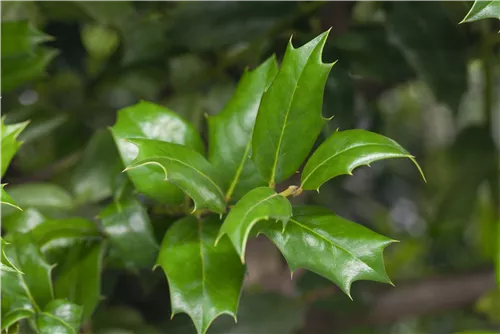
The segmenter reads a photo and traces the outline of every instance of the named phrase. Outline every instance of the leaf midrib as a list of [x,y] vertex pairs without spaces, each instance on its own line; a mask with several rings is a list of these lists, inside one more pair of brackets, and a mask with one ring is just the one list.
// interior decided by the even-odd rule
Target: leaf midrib
[[234,175],[233,179],[227,192],[225,198],[226,202],[230,202],[229,201],[235,189],[245,165],[246,161],[248,158],[247,156],[249,151],[251,147],[251,141],[249,140],[247,144],[242,158]]
[[332,159],[338,156],[339,155],[344,153],[350,150],[361,147],[373,146],[377,146],[388,147],[394,148],[394,146],[387,144],[373,144],[367,143],[369,144],[365,144],[353,145],[347,148],[337,152],[331,156],[326,159],[315,167],[307,176],[302,183],[302,185],[305,184],[308,179],[313,175],[316,170],[325,164]]
[[199,239],[200,253],[201,271],[202,291],[202,295],[203,299],[201,311],[201,318],[202,322],[201,324],[202,330],[203,330],[205,318],[204,317],[204,313],[205,309],[204,305],[204,301],[208,299],[205,298],[206,294],[206,283],[205,268],[203,252],[203,246],[202,239],[203,241],[202,232],[203,234],[202,227],[202,222],[197,219],[198,231]]

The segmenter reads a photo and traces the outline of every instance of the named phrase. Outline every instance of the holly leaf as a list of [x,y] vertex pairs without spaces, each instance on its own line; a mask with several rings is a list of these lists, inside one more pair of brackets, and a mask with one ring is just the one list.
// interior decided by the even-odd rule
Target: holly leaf
[[51,334],[55,333],[62,334],[78,334],[80,326],[82,313],[82,307],[62,299],[58,299],[50,302],[42,312],[37,315],[37,328],[40,334]]
[[185,217],[172,225],[165,234],[157,261],[157,265],[162,267],[169,282],[170,293],[172,305],[172,315],[182,312],[190,316],[196,328],[198,333],[205,333],[212,322],[221,314],[227,314],[236,319],[236,314],[239,298],[244,276],[244,267],[240,262],[237,255],[228,240],[221,240],[216,248],[214,244],[220,224],[219,219],[213,215],[201,221],[192,216]]
[[11,270],[5,270],[4,265],[0,271],[2,287],[1,310],[1,331],[7,331],[10,327],[15,325],[19,320],[30,318],[34,316],[36,312],[33,305],[35,305],[34,301],[32,300],[27,287],[23,280],[23,276],[21,273]]
[[[0,165],[1,172],[0,177],[3,177],[13,157],[18,150],[22,143],[22,142],[16,140],[19,135],[25,128],[28,125],[29,121],[24,122],[10,125],[4,125],[5,115],[1,119],[0,127],[1,127],[0,135],[1,141],[1,167]],[[2,79],[3,81],[3,74]]]
[[223,213],[226,207],[224,199],[224,195],[220,187],[217,178],[217,173],[212,165],[198,152],[185,146],[156,140],[142,139],[129,139],[130,142],[136,145],[139,149],[139,155],[134,161],[126,170],[138,168],[143,166],[152,165],[160,167],[164,174],[163,182],[169,181],[177,186],[193,199],[196,209],[206,208],[218,213]]
[[500,1],[474,1],[473,5],[465,17],[460,23],[471,22],[483,19],[494,18],[500,20]]
[[267,184],[257,170],[251,159],[251,138],[259,105],[263,94],[277,73],[277,65],[274,55],[253,71],[246,71],[239,83],[231,99],[224,109],[219,114],[208,118],[209,140],[209,159],[221,176],[226,180],[224,187],[226,202],[233,198],[238,199],[253,188]]
[[23,211],[19,211],[2,218],[2,228],[9,233],[18,232],[25,233],[30,231],[36,226],[47,219],[38,211],[35,209],[29,208]]
[[217,239],[216,244],[219,242],[224,234],[228,236],[240,257],[242,263],[244,263],[244,258],[247,240],[252,229],[259,221],[271,219],[282,222],[284,227],[292,214],[292,210],[290,202],[283,196],[277,193],[273,189],[266,187],[260,187],[251,191],[241,198],[231,210],[221,226]]
[[0,269],[19,273],[22,273],[8,258],[6,255],[4,250],[7,245],[9,245],[9,243],[4,240],[4,239],[0,237],[1,251],[1,260],[0,265],[1,265]]
[[78,217],[74,217],[57,220],[46,220],[34,227],[31,232],[33,239],[37,244],[44,251],[53,247],[61,247],[64,245],[71,245],[79,241],[98,239],[101,237],[98,229],[94,222]]
[[321,61],[322,51],[328,35],[328,30],[303,46],[295,50],[290,40],[280,69],[269,88],[264,94],[259,107],[252,140],[252,158],[256,165],[271,187],[295,173],[308,154],[326,121],[321,115],[323,92],[329,72],[334,64],[326,64]]
[[294,216],[289,221],[284,232],[275,224],[267,224],[259,231],[270,238],[280,250],[285,258],[292,272],[299,268],[304,268],[314,272],[330,280],[339,286],[350,298],[350,287],[353,282],[359,280],[371,280],[381,282],[391,283],[385,271],[383,260],[383,249],[395,241],[371,231],[363,226],[354,223],[333,214],[313,214],[309,215]]
[[115,249],[125,265],[131,269],[151,267],[154,263],[159,247],[154,237],[149,217],[146,211],[139,202],[133,199],[129,199],[111,204],[102,211],[99,216],[105,233],[110,241],[110,246]]
[[368,165],[372,162],[385,159],[394,158],[408,158],[413,161],[421,173],[425,181],[425,178],[419,166],[416,162],[413,156],[393,140],[384,136],[364,130],[356,129],[355,130],[337,131],[321,144],[308,161],[305,166],[301,176],[302,188],[307,190],[318,189],[325,182],[337,176],[344,174],[352,175],[352,171],[357,167],[364,165]]
[[1,192],[0,203],[3,204],[8,205],[22,211],[22,210],[15,202],[11,197],[4,189],[4,188],[6,184],[2,184],[1,187]]
[[88,319],[100,300],[102,263],[104,246],[103,243],[96,243],[88,245],[87,243],[77,243],[69,249],[65,261],[58,266],[58,274],[54,283],[56,297],[66,299],[74,303],[82,306],[82,320]]
[[[127,140],[133,138],[153,139],[187,146],[203,154],[203,143],[198,132],[187,122],[178,115],[165,107],[144,101],[119,111],[117,121],[111,129],[114,139],[120,153],[124,166],[129,166],[139,153],[137,147]],[[138,191],[156,200],[169,204],[178,204],[183,202],[185,197],[181,190],[171,183],[164,182],[164,172],[150,165],[146,165],[127,172]]]

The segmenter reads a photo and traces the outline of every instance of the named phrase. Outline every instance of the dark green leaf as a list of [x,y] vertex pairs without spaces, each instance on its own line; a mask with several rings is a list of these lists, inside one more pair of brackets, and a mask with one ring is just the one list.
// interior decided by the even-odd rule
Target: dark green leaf
[[260,231],[268,236],[280,250],[285,258],[292,272],[299,268],[305,268],[327,278],[336,284],[350,297],[350,287],[353,282],[359,280],[370,280],[391,283],[385,271],[383,260],[383,249],[394,241],[369,230],[363,226],[353,223],[333,214],[327,215],[316,214],[314,215],[304,215],[290,219],[284,232],[275,224],[266,224]]
[[500,1],[474,1],[473,5],[470,10],[462,21],[461,23],[467,22],[471,22],[476,21],[481,19],[494,18],[500,20]]
[[[0,166],[1,172],[0,177],[3,177],[13,157],[19,148],[22,143],[16,140],[19,135],[29,123],[28,121],[20,123],[8,125],[4,125],[5,115],[1,119],[1,129],[0,133],[1,137],[1,168]],[[3,79],[3,73],[2,75],[2,81]]]
[[225,108],[216,116],[208,118],[209,134],[209,159],[223,179],[227,181],[224,188],[227,202],[232,197],[239,198],[252,189],[266,184],[265,180],[261,177],[250,158],[251,154],[251,137],[257,113],[262,95],[277,73],[277,65],[274,57],[272,57],[254,70],[245,72],[232,98]]
[[176,222],[167,232],[162,242],[157,264],[163,268],[169,282],[170,292],[172,303],[172,314],[183,312],[188,314],[192,319],[199,334],[205,332],[215,318],[222,314],[227,314],[236,319],[236,314],[240,292],[244,275],[244,267],[240,262],[237,255],[228,240],[221,240],[216,248],[214,244],[220,224],[219,218],[212,216],[202,221],[190,216]]
[[8,205],[22,211],[22,210],[14,201],[11,197],[4,189],[4,188],[6,184],[2,184],[1,187],[1,192],[0,203],[3,204]]
[[1,53],[2,61],[8,57],[12,57],[28,55],[33,55],[33,52],[36,46],[41,43],[52,39],[51,37],[38,30],[28,21],[11,21],[7,22],[2,22],[1,27]]
[[101,283],[102,258],[104,245],[100,243],[89,246],[86,244],[77,244],[70,248],[65,261],[58,270],[60,272],[55,281],[55,291],[56,297],[66,299],[83,307],[83,313],[82,317],[85,321],[92,313],[100,299]]
[[295,173],[311,149],[325,122],[321,114],[323,96],[323,92],[328,75],[333,64],[326,64],[321,61],[322,50],[328,35],[327,31],[300,48],[296,49],[289,43],[279,72],[267,91],[263,95],[257,116],[252,141],[252,158],[257,167],[268,182],[271,187]]
[[70,245],[78,241],[94,239],[100,239],[100,234],[96,224],[91,221],[78,217],[57,220],[47,220],[37,225],[31,232],[31,234],[36,243],[44,250],[52,247],[52,243],[56,247],[62,247],[62,245]]
[[412,156],[403,148],[393,140],[386,137],[369,131],[356,129],[357,130],[337,131],[321,144],[308,161],[304,168],[301,177],[303,189],[310,190],[314,189],[318,190],[321,185],[330,179],[343,174],[347,174],[352,175],[352,171],[357,167],[364,165],[368,165],[372,162],[384,159],[395,158],[408,158],[412,160],[420,171],[420,168]]
[[[155,139],[173,143],[185,145],[201,153],[204,151],[202,140],[196,130],[178,115],[166,108],[149,102],[143,101],[133,106],[128,107],[118,112],[118,117],[117,121],[111,130],[120,153],[123,162],[125,166],[130,165],[137,155],[138,151],[135,145],[127,141],[127,139],[134,138],[140,138]],[[156,168],[149,166],[144,166],[127,172],[137,189],[137,190],[155,199],[166,203],[175,204],[181,203],[185,200],[182,191],[172,184],[164,182],[164,172]]]
[[2,217],[2,229],[3,229],[10,233],[16,232],[20,232],[25,233],[30,231],[36,226],[47,219],[38,211],[29,207],[28,209],[20,212],[16,212],[5,217]]
[[283,228],[292,214],[292,210],[290,202],[284,197],[276,193],[273,189],[265,187],[261,187],[253,190],[246,194],[230,211],[219,231],[217,242],[219,242],[224,234],[227,234],[240,257],[242,263],[244,263],[244,259],[246,244],[250,233],[255,224],[262,220],[266,220],[270,219],[282,222]]
[[23,280],[23,275],[17,272],[4,270],[0,270],[2,288],[1,309],[1,330],[3,331],[12,326],[20,320],[27,318],[30,318],[35,315],[34,305],[37,305],[31,299],[31,297],[26,285]]
[[132,269],[152,267],[156,258],[159,247],[154,237],[149,217],[146,211],[138,201],[130,199],[108,205],[99,215],[105,233],[108,237],[110,241],[110,246],[115,249],[118,254],[127,267]]
[[37,328],[40,334],[78,334],[82,316],[82,307],[62,299],[58,299],[50,302],[41,313],[37,315]]
[[188,147],[180,145],[157,140],[141,139],[129,139],[130,142],[138,146],[139,150],[139,155],[126,170],[140,168],[146,165],[154,165],[159,167],[164,171],[163,181],[164,183],[168,181],[174,184],[184,191],[187,195],[193,199],[196,209],[206,208],[222,214],[225,210],[224,194],[220,188],[216,170],[200,153]]

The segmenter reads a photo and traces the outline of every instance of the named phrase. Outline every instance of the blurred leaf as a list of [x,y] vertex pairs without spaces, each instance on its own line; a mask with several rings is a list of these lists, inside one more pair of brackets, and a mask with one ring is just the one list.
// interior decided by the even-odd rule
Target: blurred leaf
[[58,220],[47,220],[42,222],[32,229],[31,234],[33,238],[36,242],[44,251],[54,246],[57,247],[68,244],[73,244],[78,241],[97,239],[100,239],[100,234],[96,224],[91,221],[78,217],[74,217]]
[[128,170],[142,167],[150,164],[161,167],[164,173],[163,182],[170,182],[174,184],[184,191],[194,201],[195,209],[209,209],[215,212],[222,213],[227,209],[224,200],[224,195],[220,187],[216,171],[212,165],[198,152],[188,147],[182,145],[170,143],[158,140],[142,139],[129,139],[128,141],[136,145],[139,150],[138,156],[127,169]]
[[1,172],[0,177],[4,178],[3,177],[13,157],[16,153],[20,146],[21,146],[22,142],[16,140],[20,134],[28,124],[29,122],[25,122],[9,125],[4,125],[5,115],[1,119],[1,153]]
[[500,313],[498,312],[500,309],[500,288],[497,284],[497,287],[480,298],[476,305],[476,310],[482,313],[487,315],[495,324],[500,324]]
[[98,202],[111,196],[113,191],[113,181],[121,171],[121,164],[115,144],[111,135],[107,130],[102,129],[95,132],[88,144],[84,152],[81,160],[78,164],[72,177],[72,186],[77,202],[81,203],[90,202]]
[[[231,209],[220,229],[217,239],[217,244],[220,240],[224,240],[223,235],[226,234],[231,241],[237,252],[240,257],[242,263],[244,263],[245,252],[247,241],[252,229],[259,221],[271,219],[278,222],[273,222],[283,230],[292,214],[292,210],[290,202],[284,197],[274,191],[273,189],[265,187],[260,187],[250,191],[237,202]],[[277,224],[280,220],[283,224]]]
[[2,217],[2,229],[3,229],[10,233],[19,232],[25,233],[30,231],[36,226],[47,219],[38,211],[35,209],[29,208],[21,212],[14,212],[14,213],[4,217]]
[[467,86],[466,76],[467,72],[466,65],[466,47],[464,38],[456,27],[456,23],[449,18],[442,3],[438,2],[427,2],[419,4],[408,2],[392,3],[393,7],[388,13],[387,24],[390,41],[400,49],[408,62],[422,79],[429,85],[437,100],[446,104],[455,112],[457,112],[461,98]]
[[327,181],[337,176],[345,174],[352,175],[352,171],[357,167],[364,165],[368,165],[372,162],[385,159],[394,158],[409,158],[414,162],[420,171],[420,168],[412,156],[394,140],[372,132],[356,129],[357,130],[337,131],[324,142],[318,148],[307,162],[301,175],[302,187],[307,190],[319,189],[320,186]]
[[500,1],[474,1],[474,2],[470,10],[464,18],[460,23],[477,21],[481,19],[494,18],[500,20]]
[[257,113],[262,95],[277,73],[277,66],[274,56],[252,71],[245,72],[232,98],[225,108],[216,116],[208,118],[209,134],[209,159],[225,182],[225,197],[227,202],[232,196],[237,199],[255,187],[265,185],[265,180],[260,176],[251,159],[251,137]]
[[154,237],[149,217],[146,211],[139,202],[133,199],[130,199],[111,204],[102,211],[99,216],[100,217],[104,232],[108,237],[110,241],[110,246],[116,249],[117,253],[128,268],[132,269],[152,267],[158,252],[159,246]]
[[83,307],[82,320],[88,319],[97,305],[100,299],[102,262],[103,251],[104,247],[102,243],[96,244],[78,243],[69,249],[64,263],[59,264],[58,274],[55,280],[55,291],[56,297],[66,299]]
[[13,271],[3,270],[3,267],[0,271],[2,287],[1,310],[1,328],[2,332],[8,328],[14,326],[14,324],[23,319],[33,317],[35,313],[34,305],[36,305],[32,300],[29,292],[23,281],[23,274]]
[[35,139],[39,139],[51,133],[56,129],[63,125],[67,122],[69,118],[67,114],[53,115],[55,116],[43,117],[37,118],[36,116],[30,120],[30,122],[25,131],[21,132],[20,139],[23,143],[31,142],[35,140]]
[[50,302],[41,313],[37,315],[37,328],[40,334],[52,334],[56,333],[61,334],[78,334],[81,322],[82,310],[81,306],[73,304],[61,299],[57,299]]
[[1,194],[0,203],[3,204],[8,205],[17,209],[22,210],[14,201],[4,189],[4,188],[6,184],[2,184],[1,187]]
[[111,306],[113,307],[100,308],[97,310],[92,320],[92,327],[93,333],[100,334],[130,334],[134,333],[147,334],[160,334],[153,326],[148,326],[144,319],[138,310],[125,306]]
[[36,46],[41,43],[53,39],[51,37],[38,30],[28,21],[16,21],[4,22],[2,21],[1,28],[2,32],[1,45],[1,53],[2,61],[8,60],[6,58],[20,56],[33,55]]
[[113,54],[118,46],[119,42],[119,37],[116,32],[102,25],[95,24],[93,25],[85,25],[82,30],[81,34],[83,43],[88,53],[93,57],[101,60],[106,59]]
[[[168,109],[152,103],[143,101],[135,105],[119,111],[117,121],[111,130],[122,159],[124,165],[129,166],[136,157],[138,153],[137,147],[133,144],[127,141],[127,139],[136,138],[144,138],[155,139],[173,143],[185,145],[199,152],[203,152],[204,150],[202,141],[199,135],[193,127],[177,115]],[[183,192],[174,185],[164,181],[165,175],[158,167],[144,166],[127,172],[138,191],[143,193],[155,199],[168,204],[178,204],[183,203],[184,197]]]
[[353,282],[359,280],[370,280],[387,283],[391,282],[385,271],[382,252],[384,248],[395,241],[369,230],[361,226],[334,215],[324,215],[314,214],[290,218],[284,232],[275,224],[266,224],[260,231],[265,234],[273,241],[283,254],[292,272],[299,268],[307,269],[327,278],[336,284],[351,298],[350,289]]
[[12,272],[22,273],[7,257],[4,250],[5,248],[9,243],[7,243],[4,239],[0,237],[1,249],[1,261],[0,265],[1,270],[14,271]]
[[191,318],[198,332],[204,334],[214,319],[223,314],[227,314],[236,319],[236,314],[244,273],[244,267],[240,262],[237,255],[228,240],[221,240],[216,248],[214,244],[220,222],[216,216],[211,216],[200,222],[196,217],[189,216],[178,221],[168,230],[163,239],[157,264],[163,268],[169,282],[170,294],[172,305],[172,315],[179,313],[187,313]]
[[327,77],[333,64],[326,64],[321,61],[322,50],[328,35],[327,31],[300,48],[296,49],[289,42],[280,70],[267,91],[263,95],[258,112],[252,139],[252,158],[258,169],[271,187],[277,182],[282,181],[295,173],[308,154],[326,121],[321,115],[323,98],[323,92]]

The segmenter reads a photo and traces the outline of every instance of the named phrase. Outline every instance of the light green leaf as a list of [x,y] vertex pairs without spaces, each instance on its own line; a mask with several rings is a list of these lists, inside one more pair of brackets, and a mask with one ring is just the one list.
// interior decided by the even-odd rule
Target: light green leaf
[[13,326],[20,320],[33,317],[35,314],[34,304],[35,304],[23,279],[23,275],[15,271],[5,270],[0,270],[2,288],[1,309],[1,328],[2,332],[8,328]]
[[[135,105],[118,111],[118,120],[111,130],[123,162],[124,166],[129,166],[138,154],[138,148],[126,139],[137,138],[154,139],[177,144],[185,145],[201,153],[204,151],[203,143],[198,132],[188,123],[177,114],[162,106],[143,101]],[[127,172],[138,191],[152,198],[168,204],[178,204],[184,202],[184,196],[181,190],[174,185],[163,181],[164,173],[159,169],[147,165]]]
[[9,243],[4,240],[4,239],[0,237],[1,251],[1,260],[0,264],[1,266],[1,270],[6,270],[15,272],[19,273],[23,273],[6,257],[4,249]]
[[33,27],[32,23],[28,21],[8,21],[6,22],[2,22],[1,27],[2,31],[1,46],[1,56],[6,58],[8,57],[12,57],[28,55],[32,55],[35,47],[39,44],[46,41],[52,40],[52,37],[47,35]]
[[102,262],[104,245],[101,243],[90,245],[83,243],[78,243],[69,249],[65,262],[59,265],[58,270],[60,274],[56,277],[54,286],[56,297],[66,299],[83,307],[83,320],[88,319],[97,305],[100,299]]
[[321,61],[322,51],[328,35],[328,30],[297,50],[289,43],[279,72],[267,91],[263,95],[257,116],[252,141],[252,158],[257,167],[268,182],[270,187],[294,174],[307,156],[326,121],[321,115],[323,92],[329,72],[334,64],[326,64]]
[[99,216],[105,233],[110,241],[110,246],[115,249],[122,260],[128,268],[132,269],[152,267],[158,252],[159,247],[154,237],[149,217],[146,211],[139,202],[133,199],[129,199],[120,202],[111,204],[102,211]]
[[108,131],[104,130],[99,130],[94,133],[87,146],[80,161],[75,170],[71,180],[73,192],[77,201],[81,203],[89,201],[92,202],[97,202],[111,196],[113,191],[113,182],[122,169],[117,150],[112,137]]
[[226,106],[219,114],[208,118],[209,136],[209,160],[214,166],[225,182],[224,189],[227,202],[232,198],[238,199],[253,188],[265,185],[265,181],[260,175],[251,159],[251,138],[259,105],[263,94],[277,73],[277,65],[274,55],[253,71],[247,71],[241,79],[232,98]]
[[276,193],[273,189],[266,187],[261,187],[253,190],[246,194],[230,211],[219,231],[217,242],[219,242],[224,234],[228,236],[240,257],[242,263],[244,263],[244,258],[247,240],[252,229],[259,221],[271,219],[277,221],[281,221],[284,227],[292,214],[292,210],[290,202],[284,197]]
[[198,152],[185,146],[156,140],[142,139],[129,139],[130,142],[136,145],[139,149],[139,155],[130,166],[127,167],[127,170],[138,168],[147,165],[154,165],[160,167],[164,174],[163,182],[169,181],[177,186],[193,199],[196,209],[206,208],[218,213],[223,213],[226,207],[224,199],[224,195],[220,187],[216,171],[212,165]]
[[[7,125],[4,124],[5,116],[1,117],[1,129],[0,133],[1,137],[1,167],[0,165],[1,172],[0,177],[3,177],[13,157],[19,148],[22,143],[16,140],[19,135],[24,129],[28,125],[29,121],[24,122],[15,124]],[[3,79],[3,73],[2,75],[2,81]]]
[[90,55],[95,58],[104,60],[110,57],[119,45],[119,36],[117,32],[113,30],[108,28],[104,25],[98,24],[93,24],[91,25],[85,25],[82,29],[81,34],[82,42],[85,48]]
[[304,215],[290,219],[284,232],[274,224],[266,224],[260,231],[269,237],[281,251],[293,273],[297,268],[305,268],[327,278],[336,284],[350,297],[350,287],[353,282],[359,280],[370,280],[391,283],[385,271],[383,260],[383,249],[395,241],[371,231],[363,226],[354,223],[333,214],[327,215],[318,214],[316,215]]
[[204,334],[214,319],[223,314],[227,314],[236,319],[236,314],[240,292],[244,275],[244,267],[240,262],[237,255],[228,240],[221,240],[216,248],[214,244],[220,222],[217,217],[211,216],[201,222],[195,217],[189,216],[174,223],[167,232],[162,242],[157,264],[163,268],[169,282],[172,310],[173,315],[181,312],[186,313],[191,317],[198,332]]
[[471,22],[476,21],[481,19],[494,18],[500,20],[500,1],[474,1],[473,5],[465,17],[460,23]]
[[37,328],[40,334],[78,334],[81,322],[82,312],[82,307],[62,299],[58,299],[50,302],[41,313],[37,315]]
[[356,129],[357,130],[337,131],[321,144],[308,161],[305,166],[301,176],[302,184],[302,188],[306,190],[318,189],[324,183],[332,178],[344,174],[352,175],[352,171],[357,167],[364,165],[368,165],[372,162],[384,159],[395,158],[408,158],[412,160],[420,171],[420,168],[412,156],[403,148],[393,140],[378,134],[364,130]]
[[23,211],[19,211],[2,218],[2,228],[9,233],[18,232],[26,233],[32,230],[36,226],[47,219],[38,211],[35,209],[29,208]]
[[22,211],[22,210],[14,201],[11,197],[4,189],[4,188],[6,184],[2,184],[1,187],[1,194],[0,203],[3,204],[8,205]]

